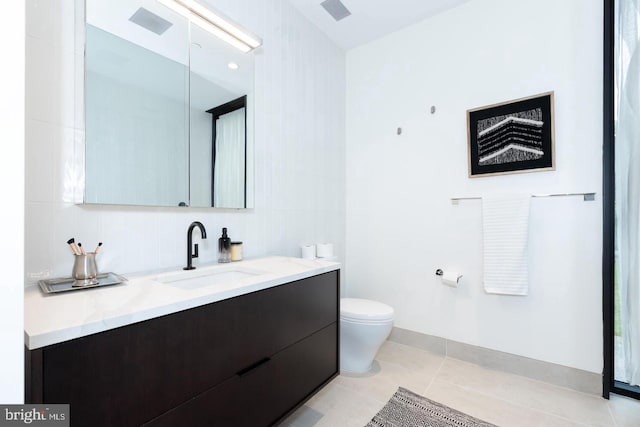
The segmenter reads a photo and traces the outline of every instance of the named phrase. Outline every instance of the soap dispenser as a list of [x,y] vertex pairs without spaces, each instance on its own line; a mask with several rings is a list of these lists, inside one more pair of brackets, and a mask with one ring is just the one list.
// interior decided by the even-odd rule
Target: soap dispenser
[[218,263],[227,263],[231,261],[231,240],[227,234],[227,227],[222,228],[222,236],[218,240]]

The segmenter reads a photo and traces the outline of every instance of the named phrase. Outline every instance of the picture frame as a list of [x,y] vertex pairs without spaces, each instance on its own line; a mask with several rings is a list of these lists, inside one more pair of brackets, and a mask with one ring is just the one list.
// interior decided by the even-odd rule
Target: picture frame
[[468,169],[470,178],[491,176],[516,173],[537,172],[555,170],[554,117],[554,91],[472,109],[467,111],[468,149]]

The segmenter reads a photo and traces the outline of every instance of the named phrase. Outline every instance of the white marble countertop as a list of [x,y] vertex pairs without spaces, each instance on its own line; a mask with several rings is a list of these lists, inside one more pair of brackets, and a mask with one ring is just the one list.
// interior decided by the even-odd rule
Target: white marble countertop
[[[285,257],[267,257],[224,264],[201,266],[194,270],[186,272],[181,270],[143,275],[124,275],[129,280],[121,284],[59,293],[46,294],[36,285],[25,288],[25,344],[30,349],[34,349],[150,319],[234,297],[339,269],[341,263]],[[218,283],[202,286],[197,281],[189,283],[167,281],[184,277],[195,278],[208,274]]]

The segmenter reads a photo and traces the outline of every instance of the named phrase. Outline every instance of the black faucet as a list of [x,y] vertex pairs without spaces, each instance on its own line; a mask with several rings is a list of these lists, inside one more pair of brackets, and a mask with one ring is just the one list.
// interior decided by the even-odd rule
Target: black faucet
[[182,269],[187,270],[191,270],[196,268],[192,264],[192,258],[198,258],[198,244],[193,245],[194,250],[192,254],[192,233],[195,227],[200,228],[202,239],[206,239],[206,230],[203,224],[199,221],[195,221],[190,224],[187,233],[187,266]]

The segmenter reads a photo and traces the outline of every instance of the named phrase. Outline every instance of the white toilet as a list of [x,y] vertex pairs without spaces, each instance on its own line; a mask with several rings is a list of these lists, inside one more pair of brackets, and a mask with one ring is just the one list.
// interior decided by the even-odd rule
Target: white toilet
[[340,371],[348,373],[364,373],[370,370],[373,361],[380,347],[390,334],[393,325],[394,309],[387,305],[373,300],[350,298],[341,298],[340,303]]

